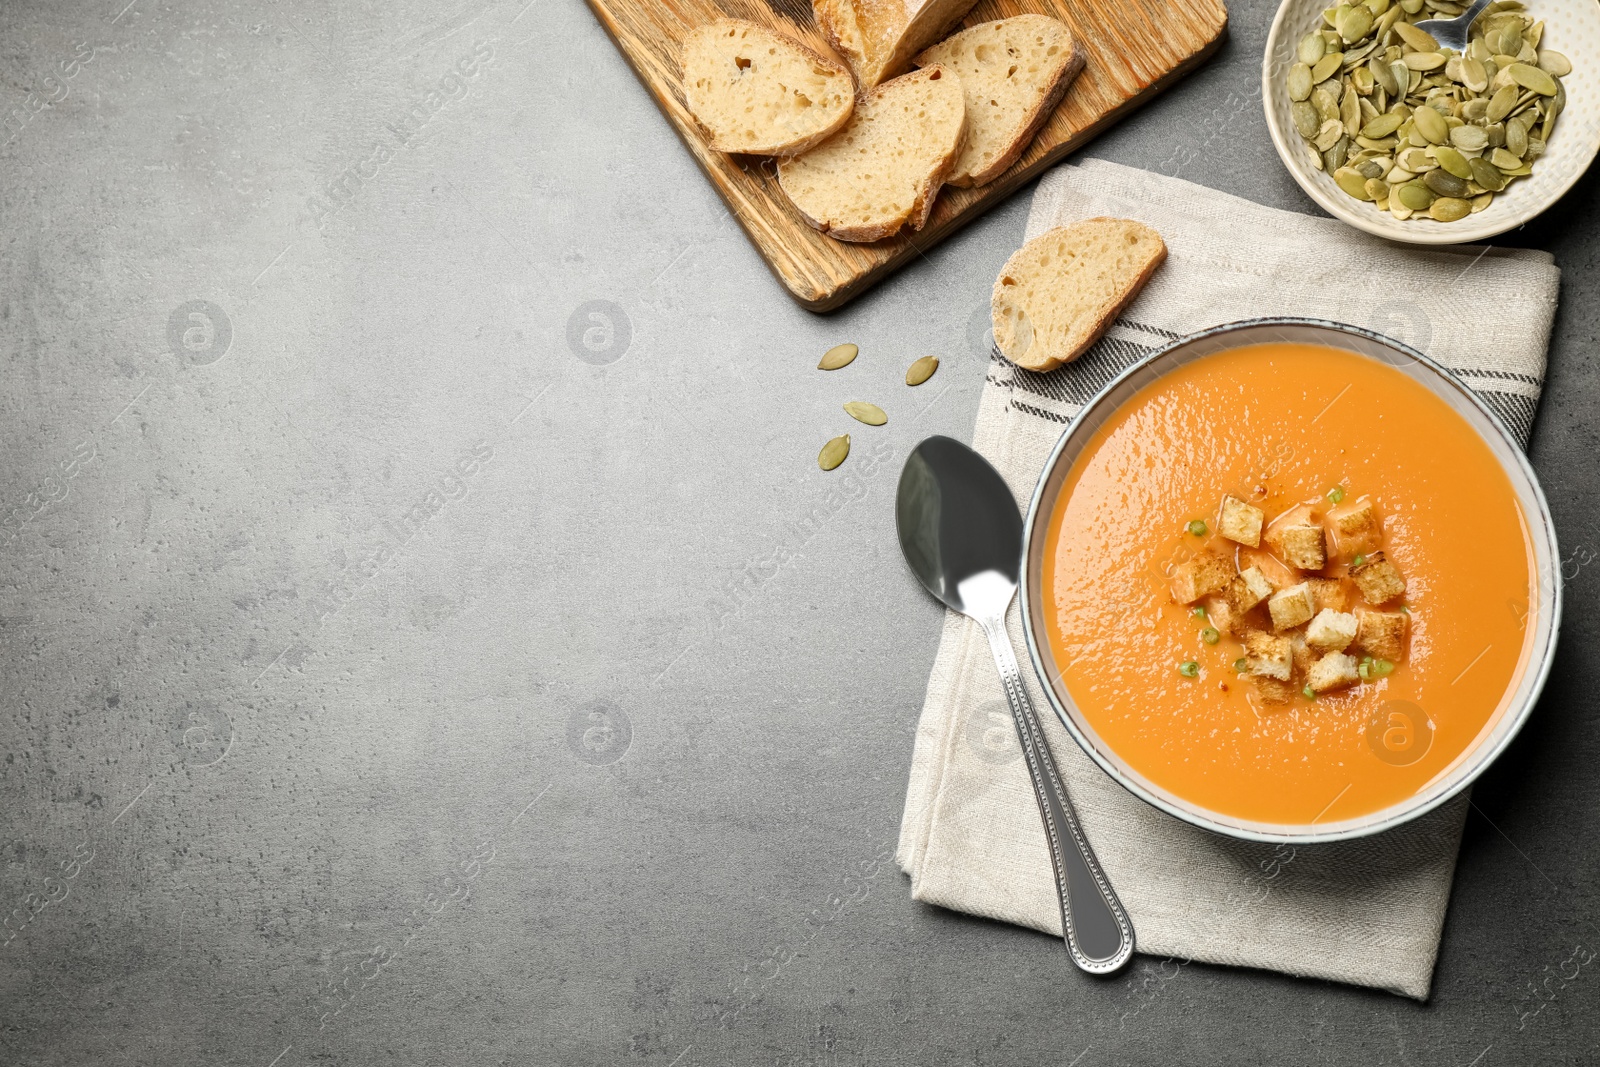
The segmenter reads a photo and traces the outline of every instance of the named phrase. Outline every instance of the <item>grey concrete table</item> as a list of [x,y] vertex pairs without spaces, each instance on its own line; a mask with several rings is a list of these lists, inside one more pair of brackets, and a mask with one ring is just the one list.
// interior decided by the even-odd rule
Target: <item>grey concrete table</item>
[[[1530,728],[1477,791],[1431,1003],[1267,974],[1148,960],[1115,981],[1084,980],[1051,938],[916,905],[891,861],[917,713],[940,617],[900,564],[889,514],[898,461],[926,433],[969,434],[982,378],[985,293],[1025,222],[1025,193],[860,301],[826,318],[801,311],[780,291],[580,0],[243,5],[217,0],[11,0],[0,9],[0,108],[16,110],[0,138],[0,692],[0,1064],[14,1064],[860,1064],[1593,1063],[1600,1034],[1597,739],[1595,331],[1600,327],[1596,178],[1512,242],[1550,248],[1566,273],[1547,393],[1532,446],[1564,540],[1572,604],[1555,676]],[[1093,146],[1091,153],[1309,211],[1269,149],[1255,86],[1270,0],[1236,0],[1231,41],[1214,63]],[[845,422],[840,391],[885,396],[911,358],[933,351],[946,366],[880,433]],[[822,439],[852,428],[860,463],[829,479],[813,463]],[[843,340],[863,347],[848,383],[812,370],[820,351]]]

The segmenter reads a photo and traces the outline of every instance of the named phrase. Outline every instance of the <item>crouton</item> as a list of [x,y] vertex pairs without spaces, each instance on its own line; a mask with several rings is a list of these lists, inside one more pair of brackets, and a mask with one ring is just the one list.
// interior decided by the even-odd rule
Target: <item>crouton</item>
[[1223,633],[1234,633],[1237,627],[1242,624],[1242,620],[1227,599],[1227,590],[1223,591],[1222,598],[1207,607],[1208,618],[1212,627]]
[[1321,652],[1344,651],[1357,636],[1358,622],[1356,615],[1323,609],[1312,620],[1307,629],[1305,637],[1307,645]]
[[1381,529],[1375,508],[1371,501],[1363,499],[1351,510],[1339,515],[1333,519],[1343,550],[1352,553],[1368,551],[1377,545],[1381,537]]
[[1308,622],[1313,616],[1315,609],[1311,589],[1307,583],[1303,583],[1278,591],[1269,598],[1268,606],[1274,628],[1278,630],[1285,630]]
[[1174,597],[1180,603],[1192,603],[1204,596],[1222,591],[1232,580],[1235,575],[1234,565],[1222,554],[1208,549],[1175,568],[1172,585]]
[[1259,547],[1265,512],[1231,495],[1224,495],[1219,518],[1219,533],[1224,537],[1250,547]]
[[1325,567],[1327,562],[1326,534],[1322,526],[1313,523],[1281,527],[1268,534],[1268,542],[1275,548],[1282,559],[1291,566],[1304,571],[1319,571]]
[[1277,707],[1289,704],[1298,691],[1292,683],[1265,676],[1256,676],[1251,679],[1257,695],[1263,705]]
[[1358,617],[1357,644],[1375,657],[1393,662],[1399,662],[1404,658],[1405,642],[1410,617],[1405,612],[1361,612]]
[[1315,693],[1321,693],[1355,684],[1360,681],[1358,662],[1354,657],[1341,652],[1329,652],[1314,664],[1308,674],[1308,685]]
[[1223,594],[1235,612],[1242,614],[1253,608],[1271,595],[1274,590],[1272,584],[1257,567],[1248,567],[1231,582]]
[[1289,636],[1291,644],[1292,675],[1291,680],[1297,679],[1303,682],[1317,658],[1318,654],[1309,648],[1303,635],[1299,633],[1294,633]]
[[1311,578],[1306,580],[1311,589],[1316,610],[1331,610],[1345,613],[1350,607],[1350,591],[1346,583],[1340,579],[1326,578]]
[[1360,565],[1351,567],[1350,575],[1357,585],[1364,599],[1372,605],[1378,605],[1394,599],[1404,593],[1406,588],[1403,577],[1393,563],[1389,562],[1382,551],[1376,551],[1364,557]]
[[1258,631],[1252,631],[1244,637],[1246,672],[1252,675],[1274,678],[1287,682],[1292,675],[1292,652],[1289,638]]

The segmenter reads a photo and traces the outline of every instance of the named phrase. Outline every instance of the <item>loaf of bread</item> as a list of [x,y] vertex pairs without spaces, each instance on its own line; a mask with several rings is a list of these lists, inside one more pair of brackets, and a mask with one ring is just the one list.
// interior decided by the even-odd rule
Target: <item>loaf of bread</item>
[[805,154],[779,163],[779,185],[810,225],[842,241],[869,242],[891,236],[908,223],[917,230],[925,224],[937,193],[961,149],[966,125],[964,96],[959,80],[940,66],[933,66],[890,80],[861,97],[849,122],[840,132]]
[[1064,22],[1041,14],[1024,14],[970,27],[929,48],[916,57],[917,66],[939,65],[958,74],[966,97],[968,129],[965,147],[948,177],[948,184],[963,187],[982,185],[999,176],[1013,164],[1052,114],[1071,82],[1084,65],[1083,54]]
[[688,108],[707,133],[713,148],[726,152],[785,156],[804,152],[846,125],[854,108],[854,87],[847,68],[790,38],[750,22],[734,19],[720,19],[692,30],[684,40],[680,57],[681,81]]
[[812,0],[815,17],[829,43],[848,62],[862,91],[868,90],[905,70],[915,54],[947,34],[974,5],[975,0]]
[[1051,230],[1025,243],[1004,265],[994,285],[991,309],[994,338],[1002,354],[1013,363],[1028,370],[1044,372],[1076,359],[1092,345],[1143,286],[1168,254],[1159,233],[1138,221],[1100,217]]

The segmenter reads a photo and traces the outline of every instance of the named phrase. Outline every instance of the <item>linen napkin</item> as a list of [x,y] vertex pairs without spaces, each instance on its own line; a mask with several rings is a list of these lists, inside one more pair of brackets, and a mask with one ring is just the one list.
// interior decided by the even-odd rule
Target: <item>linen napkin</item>
[[[1170,339],[1225,322],[1259,316],[1308,316],[1363,325],[1410,344],[1445,364],[1496,411],[1525,445],[1540,394],[1560,274],[1547,253],[1477,246],[1427,250],[1393,245],[1331,220],[1272,209],[1188,182],[1096,160],[1055,169],[1040,182],[1028,221],[1027,237],[1082,218],[1105,215],[1139,219],[1163,234],[1170,257],[1103,338],[1079,360],[1047,374],[1024,372],[992,353],[972,445],[998,468],[1024,507],[1054,442],[1081,405],[1124,368]],[[1025,670],[1025,680],[1087,833],[1134,923],[1139,951],[1153,955],[1267,969],[1375,987],[1420,999],[1428,996],[1467,803],[1464,796],[1413,822],[1376,837],[1312,847],[1247,843],[1216,836],[1155,810],[1122,789],[1086,757],[1052,715],[1035,678]],[[987,643],[976,625],[952,612],[946,618],[917,733],[897,860],[911,877],[914,899],[1061,935],[1060,914],[1040,817]],[[1007,619],[1015,648],[1025,648],[1017,603]],[[1492,301],[1461,298],[1492,292]]]

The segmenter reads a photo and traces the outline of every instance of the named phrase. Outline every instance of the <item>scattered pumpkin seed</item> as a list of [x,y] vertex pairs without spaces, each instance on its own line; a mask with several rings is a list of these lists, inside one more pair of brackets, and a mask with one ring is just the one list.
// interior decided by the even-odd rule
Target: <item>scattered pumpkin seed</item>
[[1454,222],[1466,217],[1471,212],[1471,205],[1468,200],[1455,197],[1439,197],[1433,204],[1429,210],[1430,216],[1437,221],[1444,222]]
[[939,366],[938,358],[930,355],[919,358],[908,368],[905,378],[906,384],[914,387],[922,384],[934,375]]
[[849,453],[850,447],[850,436],[846,434],[830,439],[822,448],[818,456],[818,465],[824,471],[830,471],[835,469],[843,463]]
[[871,403],[858,401],[852,401],[844,404],[844,411],[858,421],[868,425],[877,426],[886,425],[887,417],[881,408]]
[[851,363],[857,356],[860,350],[856,344],[844,343],[827,350],[818,365],[818,369],[827,370],[837,370]]

